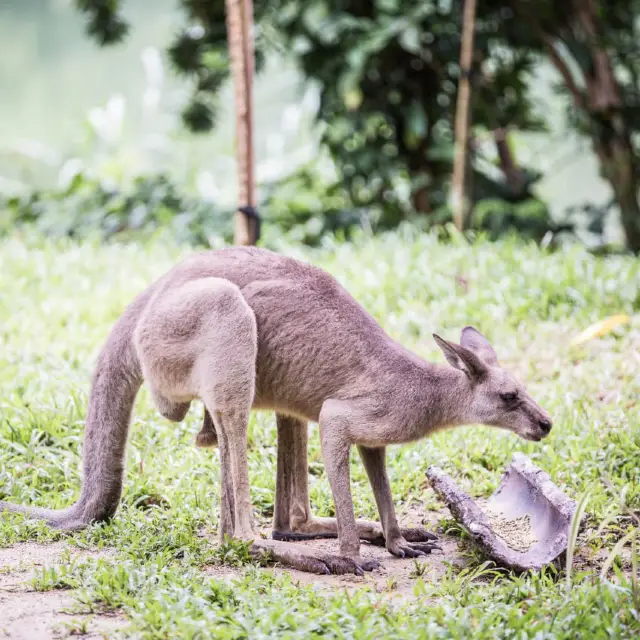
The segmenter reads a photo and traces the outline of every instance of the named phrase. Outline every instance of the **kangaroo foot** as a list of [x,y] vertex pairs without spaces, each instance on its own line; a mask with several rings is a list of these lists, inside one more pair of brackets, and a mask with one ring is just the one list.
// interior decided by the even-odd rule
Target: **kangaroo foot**
[[390,541],[386,545],[387,550],[394,556],[404,558],[414,558],[424,556],[431,553],[435,549],[441,550],[441,547],[434,542],[410,542],[403,537],[400,537]]
[[[296,519],[289,523],[289,528],[272,529],[272,539],[280,541],[298,541],[318,539],[333,539],[337,538],[337,520],[334,518],[329,518],[308,516],[306,519]],[[362,529],[367,528],[360,526],[368,524],[361,521],[357,521],[359,535]],[[370,524],[376,526],[374,522]]]
[[319,550],[272,540],[256,540],[252,546],[252,553],[257,557],[267,557],[286,566],[306,572],[323,575],[336,574],[334,575],[353,574],[363,576],[365,571],[371,571],[381,566],[378,561],[359,557],[348,557],[328,554]]
[[328,532],[308,533],[292,531],[282,531],[272,530],[272,539],[276,541],[292,542],[301,541],[305,541],[317,539],[337,539],[337,532]]
[[[272,530],[272,539],[280,541],[300,541],[318,539],[337,539],[337,523],[335,518],[310,518],[304,522],[295,525],[289,530]],[[360,540],[365,541],[377,546],[386,546],[386,541],[381,526],[376,522],[357,520],[356,523]],[[401,535],[407,542],[418,543],[438,540],[436,536],[423,527],[401,528]]]

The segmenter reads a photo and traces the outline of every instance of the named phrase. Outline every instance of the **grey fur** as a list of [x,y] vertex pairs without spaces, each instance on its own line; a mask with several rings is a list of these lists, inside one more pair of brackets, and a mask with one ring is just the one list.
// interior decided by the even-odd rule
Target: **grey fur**
[[[257,248],[233,248],[194,255],[178,265],[137,297],[116,323],[98,359],[89,401],[84,448],[84,477],[80,499],[64,511],[38,509],[0,502],[0,509],[23,512],[61,528],[72,529],[112,517],[121,497],[126,441],[132,405],[144,379],[161,414],[171,420],[183,419],[193,399],[201,399],[206,406],[205,422],[196,442],[202,446],[219,446],[221,463],[221,533],[252,541],[255,549],[268,549],[278,560],[308,571],[361,573],[376,566],[360,558],[360,539],[383,540],[392,555],[421,555],[433,548],[428,532],[398,528],[385,466],[385,446],[419,440],[437,430],[462,424],[481,423],[509,429],[527,439],[538,440],[549,434],[550,418],[498,363],[491,345],[473,328],[464,328],[460,345],[435,337],[451,366],[432,365],[395,343],[331,275],[310,265]],[[278,470],[274,530],[280,533],[339,536],[341,556],[333,556],[279,542],[259,540],[255,532],[250,501],[246,446],[248,417],[252,409],[276,411],[278,418]],[[323,454],[338,519],[314,518],[310,512],[307,483],[306,422],[319,422]],[[375,494],[382,525],[355,520],[349,482],[349,449],[358,446]],[[515,393],[518,397],[506,400],[502,396]]]

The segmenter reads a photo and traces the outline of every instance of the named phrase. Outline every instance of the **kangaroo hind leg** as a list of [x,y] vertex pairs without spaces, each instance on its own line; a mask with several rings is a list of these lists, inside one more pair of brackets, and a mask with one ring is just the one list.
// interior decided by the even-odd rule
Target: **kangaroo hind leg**
[[[257,347],[257,330],[254,314],[237,286],[224,279],[208,277],[185,282],[166,291],[149,305],[136,333],[136,347],[146,379],[157,395],[171,399],[200,398],[204,403],[209,417],[213,421],[221,448],[220,459],[223,470],[221,477],[225,485],[222,497],[225,528],[236,537],[253,539],[247,457],[247,440],[248,418],[254,396]],[[208,427],[205,431],[211,441],[212,429]]]
[[252,541],[256,539],[250,497],[247,453],[249,416],[255,392],[255,374],[257,350],[257,329],[254,315],[237,287],[224,281],[219,282],[209,290],[201,292],[206,315],[206,323],[199,342],[200,346],[191,374],[196,388],[196,396],[202,399],[205,405],[205,417],[202,430],[198,436],[200,442],[211,442],[214,437],[220,446],[221,478],[224,485],[222,493],[222,512],[225,528],[229,528],[229,521],[233,519],[233,537]]

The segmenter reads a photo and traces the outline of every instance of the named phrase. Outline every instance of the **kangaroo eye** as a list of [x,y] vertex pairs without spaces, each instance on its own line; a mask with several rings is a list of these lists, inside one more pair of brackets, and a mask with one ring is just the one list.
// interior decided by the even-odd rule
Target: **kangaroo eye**
[[507,393],[501,394],[501,396],[502,400],[506,402],[512,402],[517,399],[517,392],[509,392],[511,393]]

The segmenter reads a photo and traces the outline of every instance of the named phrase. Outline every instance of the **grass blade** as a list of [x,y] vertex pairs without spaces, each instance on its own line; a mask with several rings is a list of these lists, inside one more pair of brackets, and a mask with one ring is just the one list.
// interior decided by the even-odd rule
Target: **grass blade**
[[603,520],[594,535],[595,539],[599,538],[604,531],[609,525],[620,517],[619,513],[607,517]]
[[583,495],[578,504],[572,519],[571,526],[566,555],[566,582],[567,590],[571,590],[572,578],[573,562],[576,544],[581,522],[585,512],[587,503],[590,496],[590,490],[587,490]]
[[[634,540],[634,550],[635,548],[635,539],[638,533],[638,529],[634,529],[619,540],[613,548],[602,567],[600,578],[604,581],[616,557],[621,554],[620,553],[622,549],[629,541]],[[636,579],[637,581],[637,574]]]

